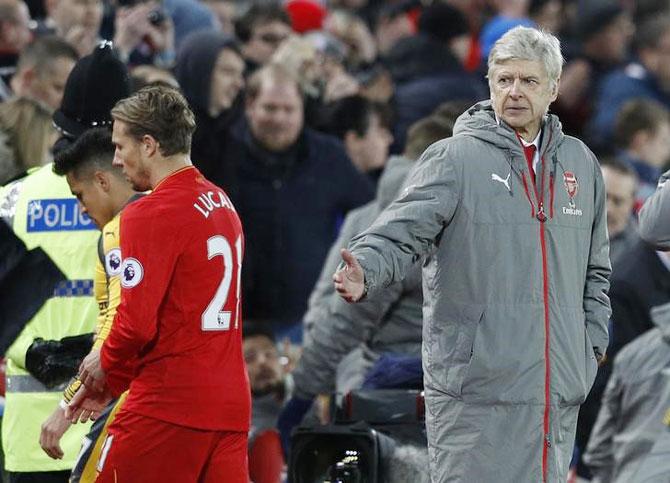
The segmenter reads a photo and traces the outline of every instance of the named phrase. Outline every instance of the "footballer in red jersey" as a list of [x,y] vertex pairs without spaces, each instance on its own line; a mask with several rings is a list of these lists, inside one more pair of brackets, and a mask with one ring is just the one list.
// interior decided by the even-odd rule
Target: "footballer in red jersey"
[[129,388],[129,395],[111,426],[98,463],[99,481],[206,481],[247,482],[247,435],[250,417],[250,389],[242,355],[240,281],[244,244],[241,222],[225,191],[206,180],[189,159],[191,136],[196,124],[185,100],[176,90],[162,86],[146,88],[118,103],[112,112],[115,160],[137,191],[153,190],[150,194],[125,209],[121,216],[122,294],[114,325],[98,356],[83,362],[80,375],[88,392],[71,403],[70,413],[76,413],[76,409],[109,393],[116,396]]

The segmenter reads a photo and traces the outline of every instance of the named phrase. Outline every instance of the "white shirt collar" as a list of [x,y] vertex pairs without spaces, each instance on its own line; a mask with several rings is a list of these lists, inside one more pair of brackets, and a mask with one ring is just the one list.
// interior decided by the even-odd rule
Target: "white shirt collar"
[[540,129],[537,134],[533,141],[529,143],[527,142],[520,136],[519,137],[523,146],[525,147],[529,147],[530,145],[534,145],[536,149],[536,151],[539,151],[539,146],[540,138],[542,133],[542,129]]

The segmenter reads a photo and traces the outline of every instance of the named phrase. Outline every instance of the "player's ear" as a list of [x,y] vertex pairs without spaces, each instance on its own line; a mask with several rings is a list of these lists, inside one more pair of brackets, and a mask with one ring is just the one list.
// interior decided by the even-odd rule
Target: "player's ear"
[[105,193],[109,192],[111,188],[109,176],[109,173],[100,170],[96,170],[93,175],[93,180]]
[[146,134],[142,137],[141,144],[141,148],[146,156],[152,156],[157,153],[159,145],[158,141],[151,135]]

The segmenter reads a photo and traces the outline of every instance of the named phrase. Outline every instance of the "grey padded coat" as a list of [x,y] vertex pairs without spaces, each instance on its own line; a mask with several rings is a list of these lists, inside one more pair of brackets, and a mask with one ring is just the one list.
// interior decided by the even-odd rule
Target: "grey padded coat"
[[565,481],[572,452],[579,404],[585,400],[597,371],[595,350],[603,354],[608,344],[607,323],[611,312],[608,296],[610,268],[608,249],[604,185],[596,158],[581,141],[562,134],[559,120],[551,114],[544,118],[536,191],[533,187],[522,147],[514,131],[503,122],[498,124],[489,101],[477,104],[458,118],[453,137],[436,143],[426,151],[408,179],[404,192],[381,214],[372,227],[352,241],[352,251],[363,267],[368,297],[403,278],[413,262],[427,255],[423,268],[424,317],[422,353],[426,394],[426,417],[432,478],[435,482],[458,481],[479,483]]

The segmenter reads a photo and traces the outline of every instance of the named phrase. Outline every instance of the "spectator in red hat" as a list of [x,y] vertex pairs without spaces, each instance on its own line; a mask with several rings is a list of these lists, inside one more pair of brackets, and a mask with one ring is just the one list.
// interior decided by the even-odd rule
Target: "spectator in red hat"
[[301,34],[313,30],[321,30],[327,12],[326,8],[317,2],[310,0],[291,0],[286,3],[285,7],[291,20],[292,27],[294,31]]

